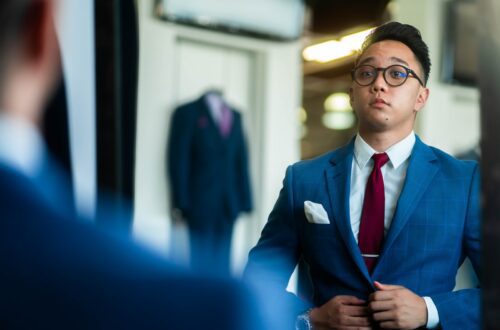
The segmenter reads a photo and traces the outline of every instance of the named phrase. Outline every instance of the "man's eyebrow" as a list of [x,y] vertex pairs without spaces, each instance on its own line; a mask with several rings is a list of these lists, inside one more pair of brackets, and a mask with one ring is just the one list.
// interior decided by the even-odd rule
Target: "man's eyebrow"
[[392,57],[390,58],[392,62],[397,62],[403,64],[408,67],[410,65],[407,62],[400,58],[396,57]]
[[374,57],[370,56],[371,57],[368,57],[359,62],[358,65],[362,65],[370,62],[374,60]]
[[[402,64],[408,67],[409,65],[407,62],[402,59],[398,57],[390,57],[391,62],[395,62],[401,64]],[[369,56],[358,63],[358,65],[361,65],[366,64],[373,61],[375,59],[373,56]]]

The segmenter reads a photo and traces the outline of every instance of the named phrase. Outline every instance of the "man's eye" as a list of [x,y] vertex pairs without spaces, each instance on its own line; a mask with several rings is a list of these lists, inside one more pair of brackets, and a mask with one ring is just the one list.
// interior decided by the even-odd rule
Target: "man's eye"
[[390,72],[390,76],[394,78],[399,79],[406,78],[407,75],[406,72],[397,70],[391,70]]
[[374,76],[373,71],[368,71],[369,70],[365,71],[361,71],[359,75],[361,76],[359,77],[365,78],[369,78]]

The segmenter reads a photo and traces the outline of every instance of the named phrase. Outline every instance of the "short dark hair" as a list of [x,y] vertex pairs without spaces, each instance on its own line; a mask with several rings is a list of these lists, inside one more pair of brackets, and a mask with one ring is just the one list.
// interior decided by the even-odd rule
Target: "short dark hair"
[[411,49],[419,62],[424,73],[424,81],[426,85],[430,74],[431,64],[429,56],[429,50],[427,45],[422,39],[420,31],[412,25],[399,23],[400,22],[390,22],[377,27],[366,38],[361,48],[358,59],[365,51],[369,47],[375,43],[387,40],[392,40],[401,42]]
[[19,34],[22,30],[23,26],[26,22],[26,16],[29,6],[34,1],[30,0],[0,0],[0,22],[2,22],[2,27],[0,30],[0,83],[2,82],[7,56],[12,45],[18,38]]

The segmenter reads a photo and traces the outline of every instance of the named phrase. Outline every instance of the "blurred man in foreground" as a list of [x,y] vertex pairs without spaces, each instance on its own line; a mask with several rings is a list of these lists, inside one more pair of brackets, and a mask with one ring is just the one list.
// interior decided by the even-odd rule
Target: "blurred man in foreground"
[[125,239],[100,230],[84,221],[77,221],[64,188],[64,180],[47,154],[38,129],[44,105],[59,77],[60,58],[53,21],[56,3],[51,0],[2,0],[0,7],[0,111],[0,328],[5,329],[122,329],[126,328],[147,329],[247,329],[261,328],[248,291],[232,280],[199,278],[171,266],[163,260],[137,247]]

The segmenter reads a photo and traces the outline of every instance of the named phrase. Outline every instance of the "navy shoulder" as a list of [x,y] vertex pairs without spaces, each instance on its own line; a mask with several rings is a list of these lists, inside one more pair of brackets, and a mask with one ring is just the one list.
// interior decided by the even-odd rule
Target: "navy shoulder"
[[198,108],[196,100],[195,102],[191,102],[182,104],[176,107],[174,113],[176,115],[185,115],[197,113],[196,112]]
[[430,147],[434,154],[441,164],[445,166],[447,169],[452,171],[455,170],[462,172],[463,171],[473,171],[478,166],[478,162],[474,160],[462,160],[458,159],[447,153],[439,149],[434,147]]
[[351,142],[344,146],[311,159],[298,162],[292,165],[290,169],[296,179],[306,178],[309,181],[322,180],[325,170],[336,164],[341,163],[352,158],[353,143]]
[[307,171],[316,169],[317,168],[324,168],[330,161],[333,157],[337,150],[333,150],[323,154],[310,159],[299,161],[292,165],[296,170],[307,170]]

